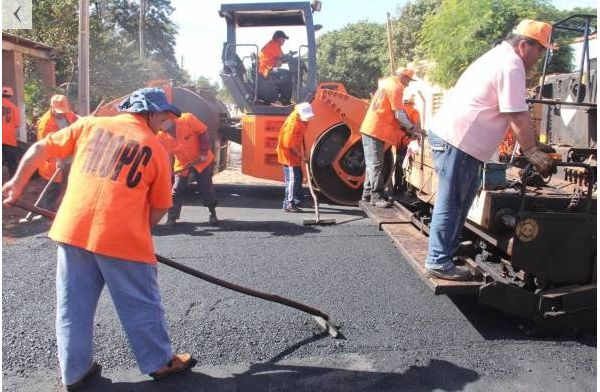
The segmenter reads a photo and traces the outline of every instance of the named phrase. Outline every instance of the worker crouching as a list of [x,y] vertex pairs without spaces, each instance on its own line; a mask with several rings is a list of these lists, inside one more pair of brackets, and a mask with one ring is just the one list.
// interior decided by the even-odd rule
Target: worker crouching
[[173,168],[174,176],[172,188],[173,207],[169,209],[166,225],[173,227],[180,216],[183,203],[183,198],[190,174],[196,181],[196,191],[209,211],[209,225],[215,225],[219,223],[216,213],[217,200],[212,178],[214,170],[214,155],[211,149],[210,137],[206,125],[191,113],[183,113],[180,118],[167,122],[159,134],[159,139],[173,157]]

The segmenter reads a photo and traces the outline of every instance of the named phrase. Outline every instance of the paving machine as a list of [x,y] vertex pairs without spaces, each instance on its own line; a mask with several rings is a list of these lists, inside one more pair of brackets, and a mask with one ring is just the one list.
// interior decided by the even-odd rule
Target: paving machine
[[545,66],[537,96],[529,101],[540,116],[539,128],[541,139],[551,144],[559,161],[556,173],[548,178],[540,176],[527,161],[515,154],[506,162],[487,162],[484,166],[480,190],[468,214],[461,245],[456,255],[456,261],[470,267],[474,275],[471,282],[455,282],[425,277],[424,263],[427,252],[427,235],[437,184],[431,153],[426,138],[420,139],[420,148],[407,159],[409,163],[404,172],[404,186],[402,194],[397,195],[393,209],[384,211],[361,202],[361,206],[393,240],[407,261],[437,294],[476,294],[479,302],[531,321],[542,328],[596,329],[596,229],[597,166],[596,139],[596,64],[590,61],[588,40],[594,15],[576,15],[554,24],[554,34],[566,31],[580,33],[583,37],[581,69],[573,74],[547,75]]

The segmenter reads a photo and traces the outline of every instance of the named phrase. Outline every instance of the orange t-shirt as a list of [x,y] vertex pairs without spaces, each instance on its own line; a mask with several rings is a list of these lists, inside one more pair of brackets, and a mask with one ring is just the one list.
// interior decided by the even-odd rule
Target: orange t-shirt
[[[37,127],[37,140],[41,140],[48,135],[57,131],[60,130],[58,123],[50,110],[49,110],[38,120]],[[56,170],[56,159],[48,159],[43,162],[38,169],[39,176],[49,181]],[[72,112],[64,113],[66,122],[70,125],[75,122],[78,118],[76,114]],[[62,173],[55,178],[54,182],[61,182],[62,178]]]
[[17,130],[20,124],[20,114],[18,109],[16,105],[6,97],[2,97],[2,144],[13,146],[17,146]]
[[[175,172],[179,172],[179,176],[188,176],[188,170],[185,170],[188,165],[199,158],[201,154],[201,148],[199,136],[207,132],[207,127],[204,123],[191,113],[182,113],[181,117],[175,120],[175,137],[168,133],[161,131],[158,135],[161,142],[167,150],[167,152],[174,155],[174,163],[173,168]],[[196,164],[193,167],[200,173],[214,161],[214,155],[211,149],[207,150],[207,160]]]
[[283,54],[281,47],[277,41],[271,40],[262,48],[259,54],[259,72],[263,77],[267,78],[270,71],[277,63],[278,60]]
[[403,109],[403,95],[404,87],[400,82],[399,78],[393,76],[381,80],[375,93],[372,99],[368,110],[362,123],[360,132],[383,141],[388,144],[393,145],[397,145],[404,135],[404,133],[395,117],[395,110]]
[[73,156],[67,189],[48,236],[56,241],[78,247],[106,256],[132,261],[156,264],[150,226],[150,209],[167,209],[172,206],[171,189],[171,172],[168,155],[141,115],[127,113],[111,117],[84,117],[70,126],[47,136],[43,141],[52,157],[59,159]]
[[416,127],[420,128],[420,114],[413,104],[408,104],[403,106],[408,118]]
[[279,133],[277,149],[278,161],[281,164],[287,166],[301,166],[301,158],[291,153],[290,149],[292,148],[302,152],[302,141],[307,125],[300,120],[298,113],[294,110],[285,120]]

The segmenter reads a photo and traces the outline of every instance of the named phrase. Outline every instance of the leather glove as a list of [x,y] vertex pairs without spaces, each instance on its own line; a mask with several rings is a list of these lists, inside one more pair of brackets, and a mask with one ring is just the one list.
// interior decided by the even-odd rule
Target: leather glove
[[548,155],[540,150],[539,147],[535,146],[523,152],[523,153],[526,158],[536,169],[543,177],[547,177],[554,172],[555,168],[554,160]]

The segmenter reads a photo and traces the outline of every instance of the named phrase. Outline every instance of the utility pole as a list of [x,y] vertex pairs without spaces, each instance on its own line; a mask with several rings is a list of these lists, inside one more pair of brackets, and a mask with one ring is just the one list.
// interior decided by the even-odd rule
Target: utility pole
[[393,45],[393,41],[392,24],[390,16],[390,14],[388,11],[387,16],[387,27],[388,49],[389,57],[390,71],[390,75],[393,75],[395,70],[394,62]]
[[140,60],[143,64],[144,60],[144,27],[145,5],[145,0],[140,0],[139,26],[139,52]]
[[89,68],[89,0],[79,0],[79,25],[78,48],[78,105],[79,115],[84,116],[89,114],[90,98],[89,91],[90,93]]

